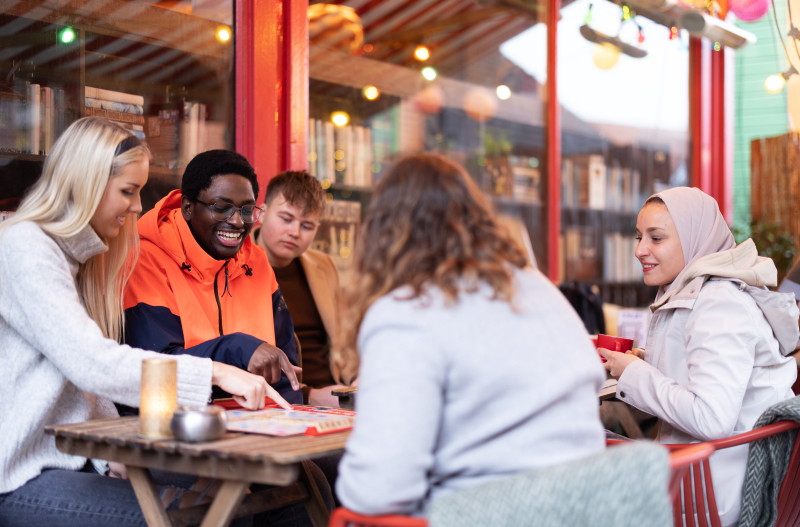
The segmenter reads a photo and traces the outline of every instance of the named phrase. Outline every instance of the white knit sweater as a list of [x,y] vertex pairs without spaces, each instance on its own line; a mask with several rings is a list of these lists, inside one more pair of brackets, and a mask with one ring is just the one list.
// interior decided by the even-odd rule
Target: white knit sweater
[[[71,238],[53,239],[34,223],[24,222],[6,229],[0,237],[0,366],[1,376],[0,393],[0,493],[13,491],[41,473],[46,468],[80,469],[87,459],[57,452],[53,436],[45,435],[44,426],[75,422],[118,415],[112,401],[138,407],[142,358],[162,355],[125,346],[104,337],[81,303],[74,283],[78,265],[108,249],[89,226]],[[180,355],[178,359],[178,404],[205,404],[210,394],[212,368],[210,360]]]

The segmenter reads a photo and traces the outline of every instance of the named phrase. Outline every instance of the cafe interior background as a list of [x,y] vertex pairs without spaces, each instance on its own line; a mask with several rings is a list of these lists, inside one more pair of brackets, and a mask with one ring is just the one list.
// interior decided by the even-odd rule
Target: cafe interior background
[[800,122],[800,0],[359,0],[315,2],[292,0],[191,0],[136,1],[1,0],[0,31],[0,219],[8,216],[38,174],[55,136],[81,115],[102,115],[117,121],[147,140],[154,154],[144,207],[178,186],[183,167],[196,153],[213,148],[235,148],[253,162],[263,186],[280,170],[306,168],[319,179],[331,200],[313,246],[331,254],[346,278],[357,238],[357,226],[382,171],[399,153],[421,150],[441,152],[463,164],[528,250],[532,261],[554,281],[588,283],[605,301],[613,335],[641,337],[654,290],[643,285],[633,253],[635,214],[649,194],[675,185],[696,185],[715,197],[740,240],[752,235],[762,253],[774,257],[780,271],[788,270],[800,242],[800,218],[791,214],[793,200],[800,198],[800,149],[794,123]]

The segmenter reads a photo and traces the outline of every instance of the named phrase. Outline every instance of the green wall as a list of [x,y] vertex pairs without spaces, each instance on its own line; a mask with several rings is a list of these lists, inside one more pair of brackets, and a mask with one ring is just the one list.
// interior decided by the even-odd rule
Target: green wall
[[734,228],[749,234],[750,212],[750,143],[752,139],[781,135],[788,132],[789,124],[787,106],[786,88],[777,94],[770,94],[763,87],[764,80],[770,75],[785,71],[788,67],[781,41],[787,34],[787,9],[785,1],[777,0],[775,5],[780,31],[776,25],[772,9],[761,19],[752,23],[738,22],[738,26],[756,35],[757,42],[735,51],[734,94],[733,194]]

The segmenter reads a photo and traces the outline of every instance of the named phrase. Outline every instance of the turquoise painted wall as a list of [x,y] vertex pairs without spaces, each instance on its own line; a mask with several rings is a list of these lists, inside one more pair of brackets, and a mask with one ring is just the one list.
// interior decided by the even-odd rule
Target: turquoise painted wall
[[[787,0],[776,0],[774,14],[772,9],[761,19],[752,23],[738,22],[738,26],[756,35],[757,42],[735,51],[734,94],[733,194],[734,228],[749,234],[750,214],[750,143],[752,139],[781,135],[789,130],[786,89],[777,94],[770,94],[764,88],[764,80],[770,75],[786,71],[788,65],[781,42],[787,35]],[[775,14],[778,20],[776,27]]]

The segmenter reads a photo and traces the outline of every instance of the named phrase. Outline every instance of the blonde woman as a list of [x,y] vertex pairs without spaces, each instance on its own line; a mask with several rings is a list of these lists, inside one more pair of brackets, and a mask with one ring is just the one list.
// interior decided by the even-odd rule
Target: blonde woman
[[[364,514],[423,514],[428,501],[446,492],[472,486],[506,474],[547,466],[591,455],[604,449],[604,430],[599,419],[597,393],[604,379],[603,369],[580,319],[560,292],[541,273],[528,267],[524,254],[498,224],[485,199],[461,167],[441,156],[422,154],[401,159],[383,176],[370,202],[356,259],[356,277],[347,341],[358,348],[361,360],[356,424],[340,466],[337,493],[343,505]],[[345,378],[354,376],[353,360],[340,363]]]
[[[162,355],[117,344],[123,334],[122,291],[136,248],[136,217],[141,211],[140,192],[147,180],[150,154],[146,146],[123,128],[103,119],[91,117],[77,120],[59,138],[45,162],[42,175],[11,218],[0,224],[0,360],[4,377],[0,389],[0,524],[6,527],[43,525],[120,526],[145,524],[129,482],[101,475],[124,475],[124,467],[60,453],[43,428],[50,424],[74,422],[117,415],[113,402],[138,406],[141,360]],[[247,408],[263,407],[265,395],[279,397],[264,379],[233,367],[194,357],[178,356],[178,404],[206,404],[214,383],[230,393]]]

